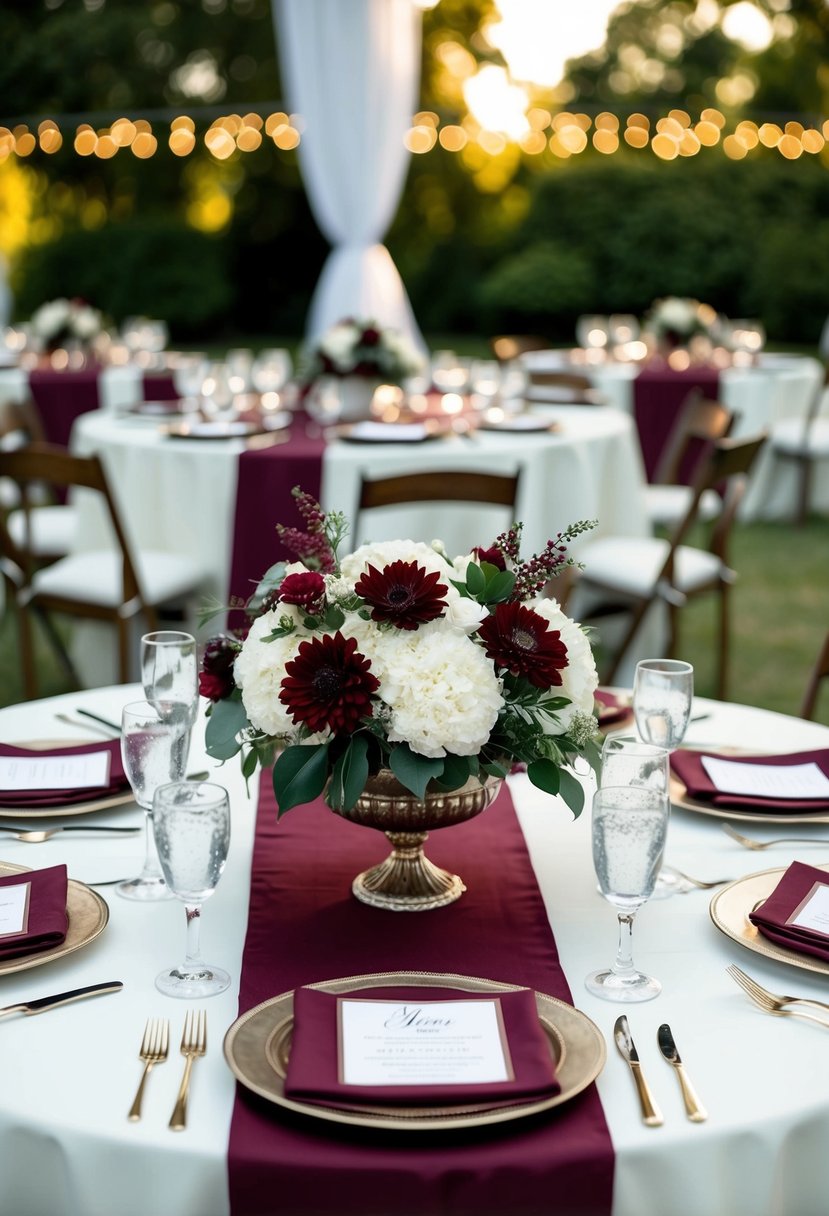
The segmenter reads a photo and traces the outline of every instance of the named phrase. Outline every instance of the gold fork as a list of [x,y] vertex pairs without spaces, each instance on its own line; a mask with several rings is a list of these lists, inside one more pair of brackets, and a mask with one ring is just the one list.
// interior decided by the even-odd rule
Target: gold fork
[[171,1130],[183,1130],[186,1125],[187,1104],[191,1070],[194,1058],[205,1055],[207,1043],[206,1028],[206,1012],[202,1010],[197,1012],[190,1010],[186,1014],[180,1049],[185,1058],[185,1067],[175,1106],[169,1124]]
[[689,875],[673,866],[668,864],[663,864],[662,870],[674,875],[688,885],[683,889],[687,891],[691,887],[703,890],[708,890],[734,881],[730,878],[725,878],[718,880],[701,880]]
[[140,1120],[143,1095],[146,1081],[153,1066],[166,1060],[168,1055],[169,1035],[169,1019],[152,1019],[147,1020],[139,1053],[139,1057],[145,1065],[141,1080],[128,1116],[130,1121]]
[[754,838],[743,835],[732,828],[730,824],[725,823],[721,825],[726,834],[747,849],[761,851],[778,844],[798,843],[819,844],[829,847],[829,837],[823,838],[803,838],[791,837],[777,838],[767,841],[759,841]]
[[108,826],[100,825],[64,825],[47,829],[25,829],[17,830],[4,827],[0,828],[0,834],[4,838],[9,838],[28,843],[42,843],[62,833],[76,831],[89,834],[118,835],[125,834],[129,835],[136,834],[143,829],[139,827]]
[[730,965],[725,969],[755,1004],[765,1011],[781,1015],[798,1016],[817,1023],[829,1029],[829,1020],[799,1010],[786,1007],[792,1004],[802,1004],[815,1007],[829,1014],[829,1005],[813,999],[773,993],[765,989],[735,965]]

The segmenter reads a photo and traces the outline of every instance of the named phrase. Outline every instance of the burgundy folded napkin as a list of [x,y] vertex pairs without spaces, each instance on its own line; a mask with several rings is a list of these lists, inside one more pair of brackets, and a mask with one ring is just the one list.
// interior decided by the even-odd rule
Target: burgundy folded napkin
[[294,1024],[284,1092],[291,1098],[331,1105],[372,1104],[422,1106],[505,1103],[554,1095],[560,1091],[549,1046],[538,1019],[534,993],[527,988],[505,993],[471,994],[456,990],[396,988],[363,989],[343,995],[352,999],[407,1002],[499,999],[514,1079],[501,1082],[423,1085],[357,1086],[339,1081],[337,999],[335,994],[302,987],[294,992]]
[[829,934],[812,928],[788,923],[817,886],[829,887],[829,872],[798,862],[793,862],[788,868],[775,889],[759,908],[749,914],[749,919],[765,937],[785,947],[829,961]]
[[65,746],[39,750],[13,745],[0,744],[0,757],[22,757],[67,756],[106,751],[110,756],[109,779],[107,785],[70,789],[26,790],[0,790],[0,814],[3,808],[22,807],[66,806],[112,796],[128,789],[129,783],[124,771],[121,758],[120,741],[116,740],[73,746]]
[[816,814],[829,811],[829,798],[789,799],[732,794],[716,788],[702,765],[702,756],[706,755],[720,759],[780,768],[814,762],[829,778],[829,748],[804,752],[769,756],[724,755],[715,752],[675,751],[671,757],[671,769],[684,784],[689,798],[709,803],[715,807],[762,811],[772,811],[776,814],[812,812]]
[[632,717],[633,710],[629,699],[621,699],[614,693],[599,689],[594,694],[595,701],[599,703],[598,720],[601,727],[609,726],[626,720]]
[[27,871],[0,878],[0,901],[4,900],[4,888],[29,884],[26,924],[22,933],[8,934],[0,931],[0,961],[52,948],[64,942],[68,926],[67,904],[67,872],[65,864],[44,869]]

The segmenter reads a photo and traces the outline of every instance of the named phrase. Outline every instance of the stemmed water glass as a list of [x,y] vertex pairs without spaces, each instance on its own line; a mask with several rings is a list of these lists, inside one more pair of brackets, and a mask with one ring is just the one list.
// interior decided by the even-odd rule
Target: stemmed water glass
[[124,769],[136,801],[145,810],[146,846],[144,868],[138,877],[119,884],[116,889],[120,895],[135,900],[147,901],[168,898],[170,894],[160,871],[150,828],[154,795],[159,786],[184,779],[192,726],[190,707],[180,702],[169,702],[163,711],[146,701],[128,703],[122,710],[121,733],[121,750]]
[[651,999],[661,992],[661,982],[637,970],[632,959],[632,930],[635,913],[651,896],[662,857],[667,830],[669,802],[667,796],[654,787],[629,785],[601,787],[594,796],[592,818],[593,861],[602,894],[617,910],[619,933],[616,957],[612,966],[592,973],[585,978],[586,987],[593,994],[607,1000],[623,1002],[637,1002]]
[[163,714],[168,712],[179,713],[181,706],[186,706],[191,726],[195,724],[198,708],[198,661],[196,639],[184,631],[162,630],[145,634],[141,639],[140,654],[141,674],[145,698]]
[[230,839],[230,815],[227,791],[217,785],[204,782],[179,782],[156,789],[153,806],[153,828],[159,859],[169,890],[185,904],[187,923],[186,951],[184,963],[163,971],[156,977],[156,987],[166,995],[184,998],[202,998],[220,993],[230,985],[230,976],[224,969],[204,963],[200,954],[200,919],[202,903],[214,892],[225,865]]

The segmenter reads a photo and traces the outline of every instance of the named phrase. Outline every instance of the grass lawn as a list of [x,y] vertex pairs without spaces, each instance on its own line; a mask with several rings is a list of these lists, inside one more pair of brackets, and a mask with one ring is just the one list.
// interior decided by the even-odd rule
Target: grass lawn
[[[814,518],[802,530],[785,523],[755,523],[734,528],[732,560],[740,576],[733,595],[733,625],[730,699],[791,714],[797,714],[808,676],[829,623],[829,520]],[[714,695],[714,641],[716,637],[716,596],[695,600],[681,613],[679,656],[695,665],[697,693]],[[0,705],[13,704],[23,698],[19,670],[16,623],[13,613],[5,613],[0,624]],[[40,638],[40,694],[44,696],[71,690],[50,651]],[[819,699],[817,720],[829,726],[829,685]]]

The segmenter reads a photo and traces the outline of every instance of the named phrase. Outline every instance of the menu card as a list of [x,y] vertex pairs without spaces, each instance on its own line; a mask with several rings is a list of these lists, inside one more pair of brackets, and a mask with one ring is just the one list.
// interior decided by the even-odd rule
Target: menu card
[[829,779],[814,761],[808,763],[777,765],[760,765],[748,762],[730,760],[711,756],[702,756],[701,761],[709,777],[718,790],[746,796],[786,799],[808,799],[829,797]]
[[341,998],[338,1003],[339,1043],[339,1075],[343,1084],[376,1086],[393,1085],[474,1084],[509,1081],[514,1077],[506,1041],[499,999],[444,1002],[418,1001],[389,1002]]
[[0,756],[0,791],[79,789],[108,786],[110,777],[110,753],[105,750],[76,755],[58,755]]

